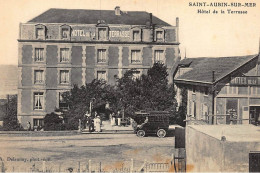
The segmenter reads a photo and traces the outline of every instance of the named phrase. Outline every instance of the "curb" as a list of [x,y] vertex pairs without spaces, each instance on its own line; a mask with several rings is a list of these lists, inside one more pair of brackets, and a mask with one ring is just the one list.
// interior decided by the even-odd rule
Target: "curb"
[[92,132],[84,131],[80,133],[82,134],[134,134],[134,131],[132,130],[106,130],[108,131],[96,132]]

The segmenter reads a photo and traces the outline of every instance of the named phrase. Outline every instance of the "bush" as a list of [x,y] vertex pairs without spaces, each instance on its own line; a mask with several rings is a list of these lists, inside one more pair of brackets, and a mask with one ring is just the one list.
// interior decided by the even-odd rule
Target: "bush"
[[53,131],[64,130],[65,128],[63,123],[63,119],[58,116],[60,115],[58,115],[53,112],[49,114],[47,114],[44,118],[44,130],[47,131]]

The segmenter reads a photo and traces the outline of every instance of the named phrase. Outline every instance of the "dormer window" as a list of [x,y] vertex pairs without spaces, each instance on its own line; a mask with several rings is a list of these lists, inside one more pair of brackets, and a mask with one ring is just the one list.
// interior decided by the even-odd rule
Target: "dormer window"
[[70,34],[71,36],[70,32],[71,34],[71,30],[70,26],[66,25],[62,25],[60,28],[60,38],[63,39],[70,39]]
[[141,30],[140,29],[136,29],[132,31],[132,35],[133,41],[141,41]]
[[46,27],[44,25],[40,24],[39,24],[35,26],[35,38],[37,39],[44,40],[46,37]]
[[37,39],[44,39],[45,38],[44,29],[42,28],[37,28],[36,31],[36,35]]
[[158,42],[163,41],[164,41],[164,30],[160,29],[159,29],[155,31],[155,41],[160,41]]
[[107,40],[107,36],[108,28],[106,27],[100,27],[98,28],[97,29],[98,34],[97,32],[98,35],[98,40]]

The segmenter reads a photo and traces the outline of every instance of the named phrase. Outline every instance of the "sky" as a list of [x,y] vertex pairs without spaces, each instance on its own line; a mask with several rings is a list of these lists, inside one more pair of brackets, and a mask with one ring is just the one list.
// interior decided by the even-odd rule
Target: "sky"
[[[115,6],[120,6],[122,11],[147,11],[167,22],[172,25],[176,24],[176,17],[179,17],[180,23],[179,33],[180,47],[182,58],[187,57],[213,57],[236,56],[258,54],[259,50],[260,30],[260,0],[254,0],[247,1],[243,0],[203,0],[199,1],[191,0],[0,0],[0,64],[18,64],[18,47],[19,23],[25,23],[38,15],[51,8],[84,9],[114,10]],[[220,3],[217,7],[207,6],[198,7],[196,2],[207,2],[208,6],[211,3],[224,2],[230,4],[241,3],[242,6],[247,2],[256,3],[256,7],[222,7]],[[228,14],[228,9],[235,11],[247,11],[247,14]],[[210,14],[198,13],[198,10],[210,10]],[[218,14],[213,14],[213,10],[218,11]],[[223,14],[219,13],[222,9],[225,13]]]

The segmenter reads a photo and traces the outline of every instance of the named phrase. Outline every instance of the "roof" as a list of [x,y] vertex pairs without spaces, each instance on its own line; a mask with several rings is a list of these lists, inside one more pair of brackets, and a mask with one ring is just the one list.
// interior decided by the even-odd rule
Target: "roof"
[[[106,24],[116,24],[137,25],[146,25],[147,22],[150,21],[150,14],[146,12],[142,11],[134,11],[122,12],[121,10],[121,15],[115,15],[115,11],[113,10],[95,10],[73,9],[61,9],[51,8],[45,12],[29,21],[29,22],[40,23],[67,23],[88,24],[97,24],[98,20],[105,20]],[[155,16],[152,17],[153,24],[161,25],[166,26],[171,26],[171,25],[160,19]]]
[[220,140],[222,136],[225,136],[227,141],[234,142],[260,142],[260,138],[256,136],[260,136],[260,132],[259,127],[250,124],[248,125],[244,124],[246,125],[189,125],[188,127],[192,128],[200,132]]
[[259,55],[249,55],[247,56],[223,57],[209,58],[210,57],[196,58],[188,58],[183,60],[179,62],[179,66],[185,67],[189,67],[190,70],[185,73],[174,79],[176,82],[181,81],[186,81],[204,83],[208,83],[212,84],[212,71],[215,71],[215,81],[218,81],[235,70],[244,65],[248,62],[257,57]]

